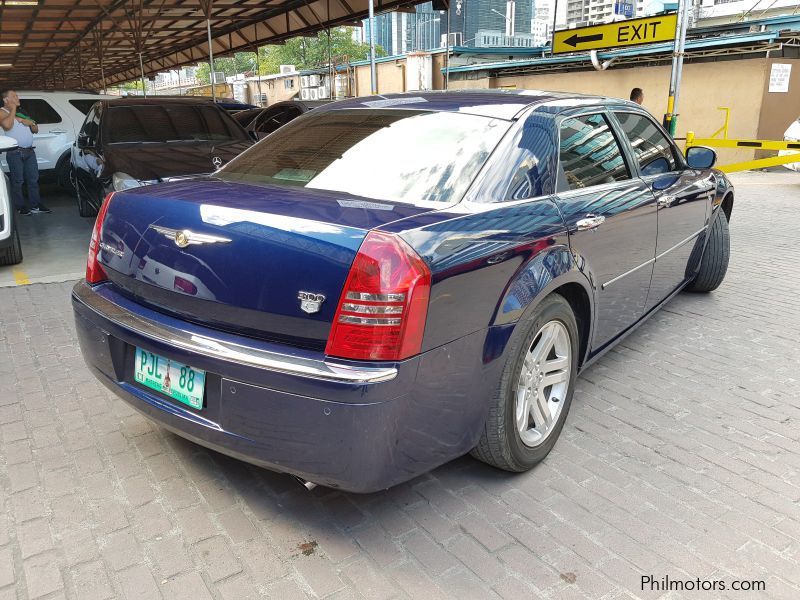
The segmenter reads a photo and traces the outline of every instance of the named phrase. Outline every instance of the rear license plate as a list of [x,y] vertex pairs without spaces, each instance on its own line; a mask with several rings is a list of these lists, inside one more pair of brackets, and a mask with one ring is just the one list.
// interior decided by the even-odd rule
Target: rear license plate
[[194,368],[137,347],[134,371],[134,378],[136,382],[162,393],[195,409],[202,410],[205,379],[205,371]]

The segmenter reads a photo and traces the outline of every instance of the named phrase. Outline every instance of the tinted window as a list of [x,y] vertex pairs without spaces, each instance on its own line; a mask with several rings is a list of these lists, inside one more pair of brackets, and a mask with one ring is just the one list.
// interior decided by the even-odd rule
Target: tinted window
[[90,109],[90,112],[87,116],[81,129],[80,134],[87,137],[87,145],[92,146],[96,145],[99,131],[100,114],[98,110]]
[[33,119],[38,125],[60,123],[63,119],[49,103],[42,99],[21,99],[19,111]]
[[566,119],[562,122],[560,132],[560,162],[566,182],[559,187],[570,189],[578,189],[628,179],[630,175],[623,159],[620,147],[604,115],[597,114]]
[[340,191],[371,198],[412,202],[420,201],[453,202],[460,200],[481,167],[508,127],[508,122],[485,117],[454,113],[401,110],[341,110],[319,113],[315,111],[278,129],[267,141],[258,144],[227,164],[216,176],[226,179]]
[[498,188],[491,184],[488,194],[491,202],[521,200],[553,193],[555,189],[556,142],[551,119],[533,113],[507,143],[504,142],[492,162],[508,173],[507,177]]
[[111,106],[106,110],[104,120],[104,143],[111,143],[134,142],[208,141],[240,140],[248,138],[227,113],[215,106],[198,103],[191,104]]
[[271,111],[267,110],[259,119],[258,123],[255,128],[258,133],[269,134],[275,131],[282,126],[295,118],[301,114],[301,109],[294,107],[282,107]]
[[643,175],[653,175],[676,170],[676,160],[670,143],[652,120],[642,115],[630,113],[615,113],[634,150],[638,162]]
[[92,99],[74,99],[69,101],[69,103],[78,110],[85,115],[87,114],[92,107],[98,100]]

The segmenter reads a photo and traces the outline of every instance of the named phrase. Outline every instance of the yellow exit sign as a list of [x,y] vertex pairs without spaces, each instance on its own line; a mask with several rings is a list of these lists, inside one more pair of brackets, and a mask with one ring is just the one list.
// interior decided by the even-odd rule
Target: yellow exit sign
[[673,13],[664,15],[626,20],[612,23],[565,30],[555,31],[553,53],[558,54],[596,49],[604,49],[669,41],[674,40],[677,24],[677,13]]

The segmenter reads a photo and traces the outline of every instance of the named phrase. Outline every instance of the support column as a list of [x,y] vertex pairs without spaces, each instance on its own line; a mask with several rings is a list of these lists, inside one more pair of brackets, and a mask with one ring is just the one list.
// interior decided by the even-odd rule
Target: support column
[[377,94],[377,82],[375,58],[375,29],[374,6],[374,0],[369,0],[369,20],[370,38],[369,42],[370,48],[370,64],[371,86],[371,94]]

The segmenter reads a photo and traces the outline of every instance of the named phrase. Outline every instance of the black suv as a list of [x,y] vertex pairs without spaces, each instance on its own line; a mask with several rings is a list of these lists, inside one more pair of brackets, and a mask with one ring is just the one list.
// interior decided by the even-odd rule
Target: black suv
[[73,148],[71,157],[72,177],[77,193],[78,208],[81,216],[95,216],[106,193],[167,181],[211,173],[252,145],[253,141],[245,130],[224,110],[213,103],[194,99],[155,98],[129,98],[97,101],[88,113]]

